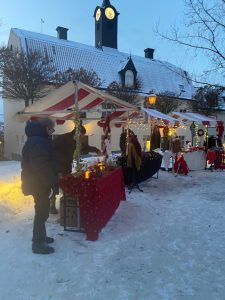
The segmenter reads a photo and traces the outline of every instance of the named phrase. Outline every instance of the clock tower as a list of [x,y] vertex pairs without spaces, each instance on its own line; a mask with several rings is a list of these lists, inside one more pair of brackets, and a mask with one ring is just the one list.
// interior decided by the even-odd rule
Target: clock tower
[[117,37],[118,17],[119,13],[117,11],[114,6],[111,5],[109,0],[104,0],[101,6],[97,6],[95,9],[94,13],[95,23],[95,46],[96,48],[100,48],[103,46],[117,49]]

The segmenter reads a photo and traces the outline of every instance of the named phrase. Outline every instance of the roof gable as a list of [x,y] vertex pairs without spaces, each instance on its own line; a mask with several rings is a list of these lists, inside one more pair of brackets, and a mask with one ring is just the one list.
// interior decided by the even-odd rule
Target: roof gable
[[137,71],[132,60],[131,55],[127,60],[120,65],[120,68],[119,73],[123,72],[127,72],[125,71],[129,70],[133,71],[133,73],[137,74]]

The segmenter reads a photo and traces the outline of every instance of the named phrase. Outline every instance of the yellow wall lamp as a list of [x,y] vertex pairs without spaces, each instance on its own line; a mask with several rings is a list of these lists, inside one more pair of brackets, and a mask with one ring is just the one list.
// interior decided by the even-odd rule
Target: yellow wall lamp
[[148,99],[148,104],[153,105],[155,105],[157,98],[157,96],[153,94],[151,94],[150,96],[149,94],[147,101]]

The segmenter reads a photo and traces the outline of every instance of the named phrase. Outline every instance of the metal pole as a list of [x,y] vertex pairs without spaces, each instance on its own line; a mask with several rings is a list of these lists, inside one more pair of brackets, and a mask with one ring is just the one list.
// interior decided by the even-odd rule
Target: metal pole
[[150,117],[150,127],[151,125],[150,130],[150,151],[152,151],[152,143],[153,129],[153,121],[151,115]]
[[75,157],[77,166],[77,170],[79,173],[80,161],[80,150],[81,146],[80,135],[80,120],[79,115],[78,98],[78,88],[77,81],[74,81],[74,105],[75,119],[76,133],[75,131],[76,145],[76,155]]
[[[81,147],[80,134],[81,130],[80,121],[80,117],[78,103],[78,88],[77,81],[74,81],[74,104],[75,110],[74,108],[75,114],[75,122],[76,130],[75,134],[76,140],[76,158],[75,156],[76,162],[76,171],[78,175],[79,176],[81,172],[80,157],[80,151]],[[80,213],[80,208],[78,194],[77,197],[77,208],[76,206],[77,212],[77,226],[80,231],[81,226]]]
[[208,150],[208,140],[209,136],[208,135],[208,125],[206,125],[206,147]]

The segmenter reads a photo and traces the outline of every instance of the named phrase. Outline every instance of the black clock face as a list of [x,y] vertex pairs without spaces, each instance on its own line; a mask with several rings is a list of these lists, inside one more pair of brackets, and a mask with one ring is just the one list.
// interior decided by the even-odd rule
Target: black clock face
[[105,16],[109,19],[111,20],[115,18],[115,12],[111,7],[107,7],[105,10]]

